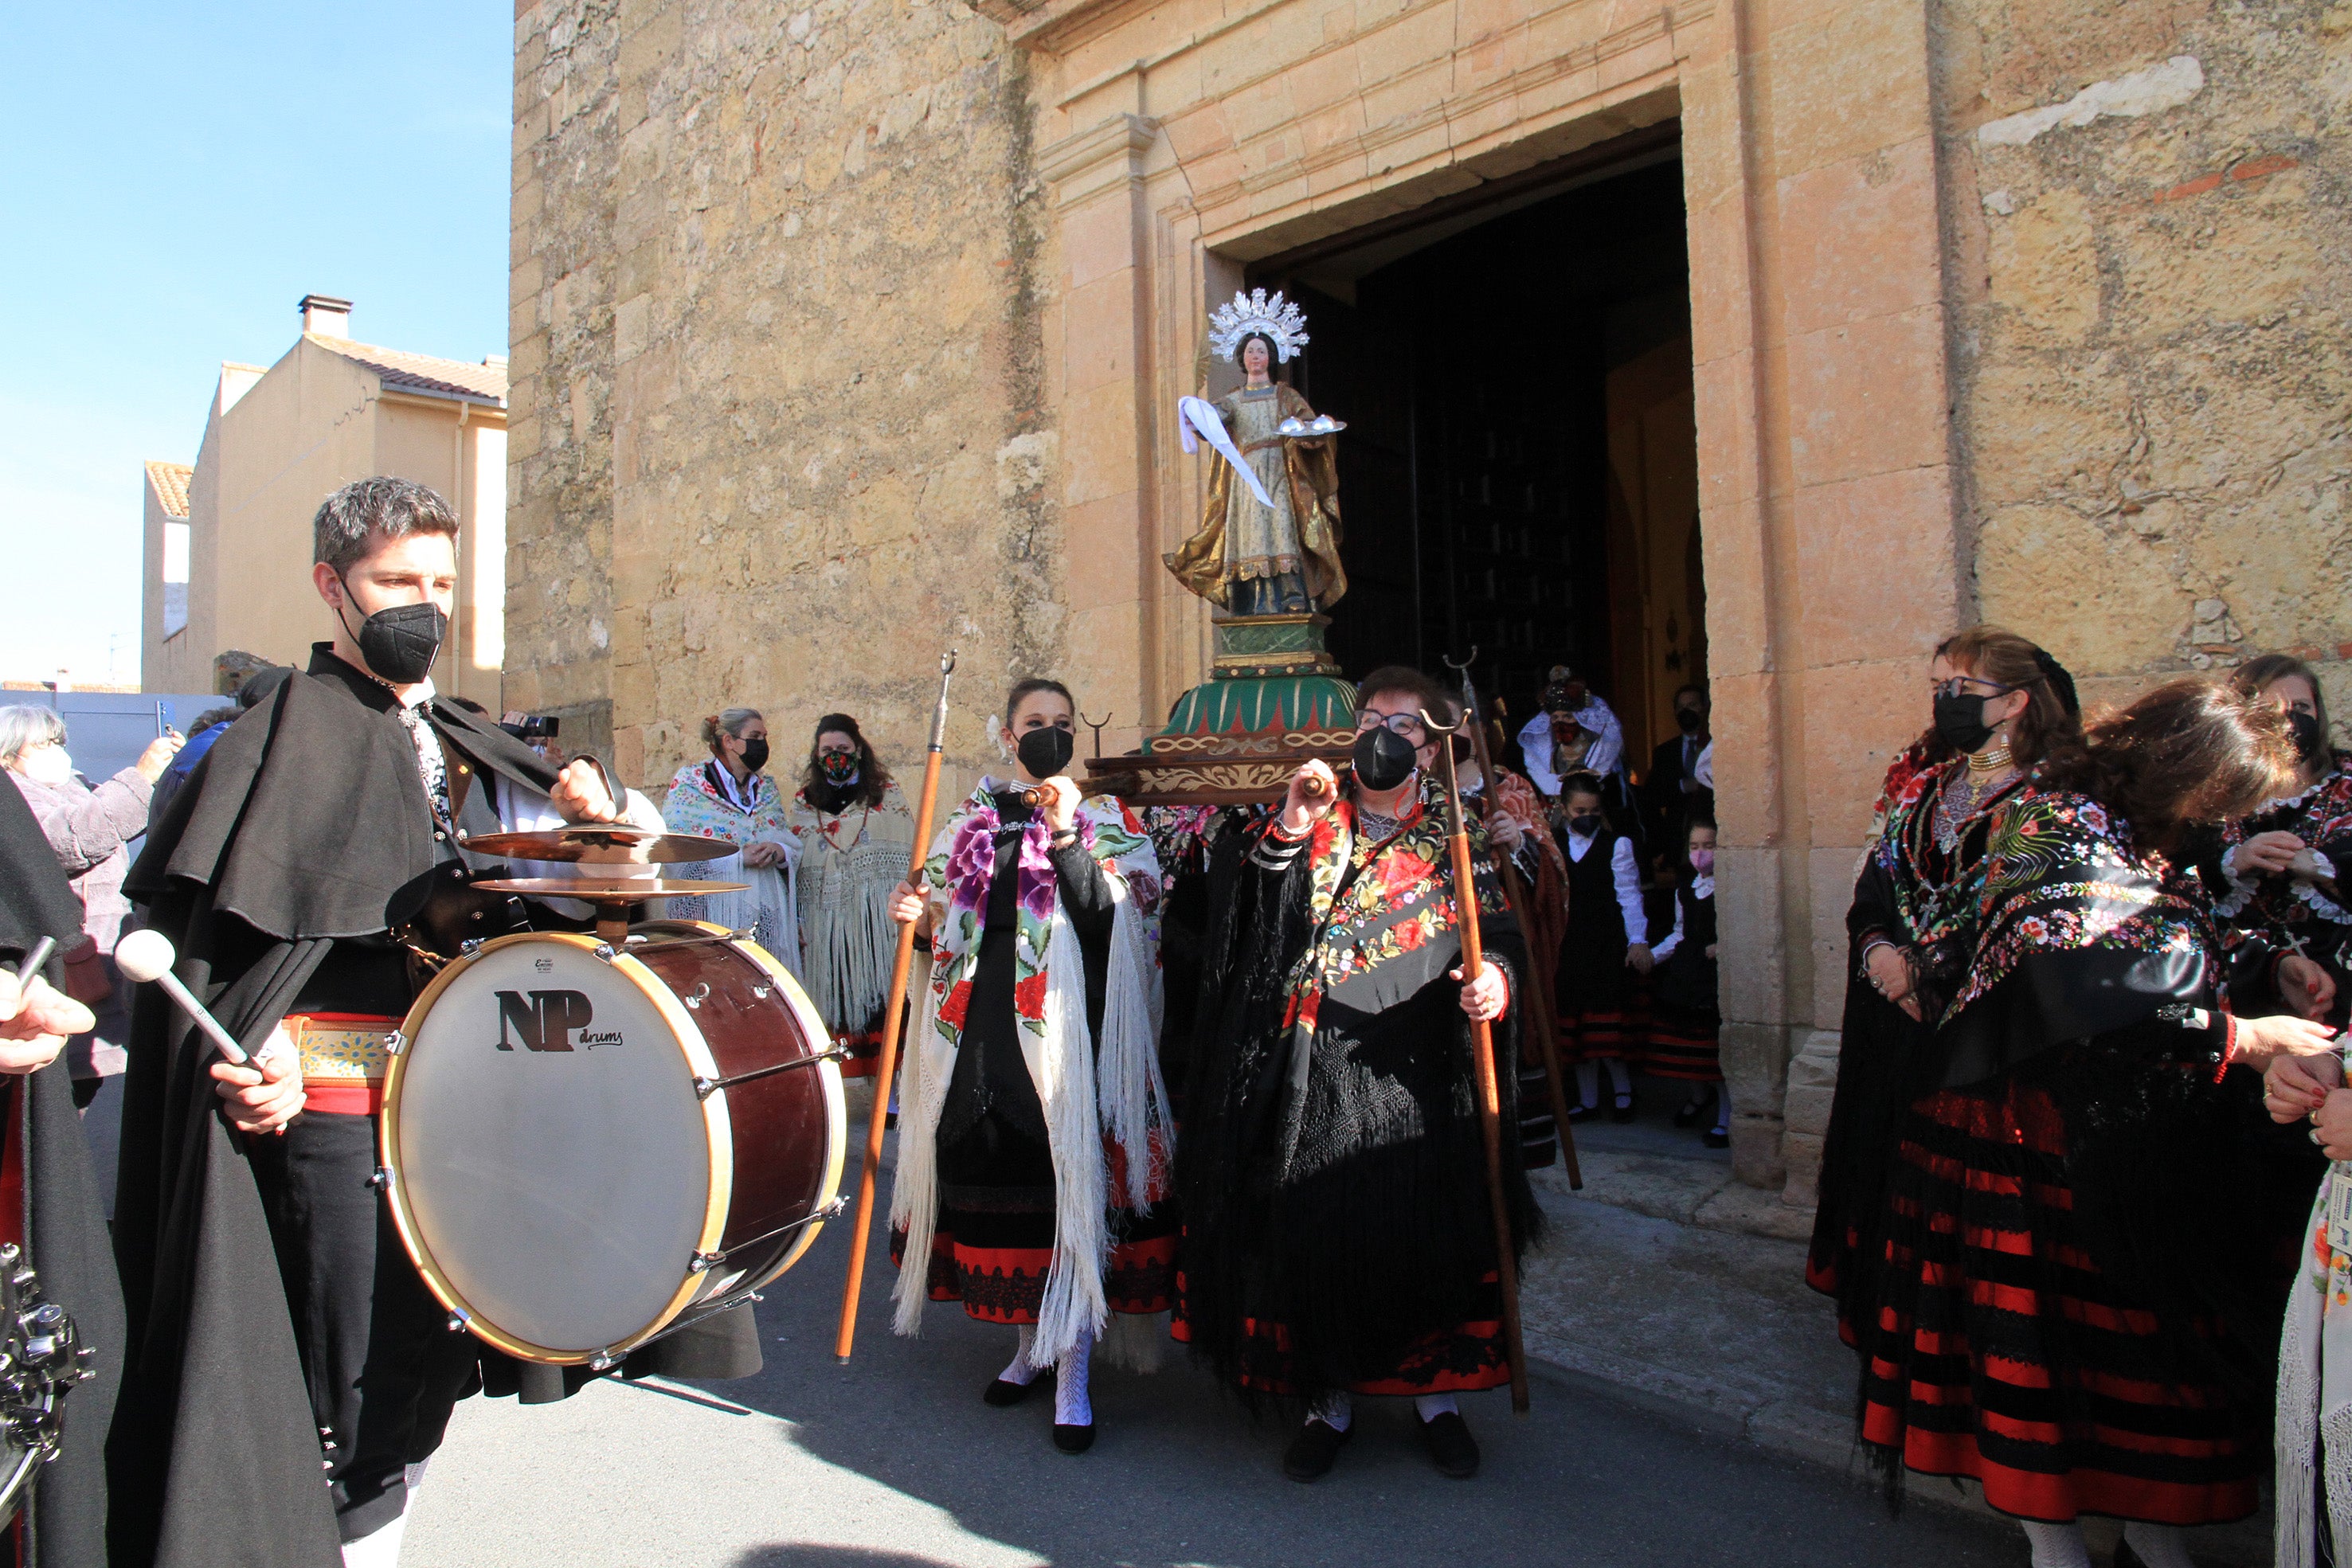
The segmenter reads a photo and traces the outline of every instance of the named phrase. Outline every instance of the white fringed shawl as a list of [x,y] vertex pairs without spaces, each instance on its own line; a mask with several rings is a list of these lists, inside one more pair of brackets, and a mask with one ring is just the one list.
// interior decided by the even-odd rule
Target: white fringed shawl
[[2326,1507],[2338,1553],[2352,1541],[2352,1254],[2336,1249],[2329,1223],[2331,1201],[2340,1197],[2352,1202],[2352,1166],[2332,1164],[2315,1199],[2306,1233],[2311,1237],[2288,1301],[2280,1354],[2274,1442],[2276,1458],[2275,1560],[2278,1568],[2316,1568],[2317,1509]]

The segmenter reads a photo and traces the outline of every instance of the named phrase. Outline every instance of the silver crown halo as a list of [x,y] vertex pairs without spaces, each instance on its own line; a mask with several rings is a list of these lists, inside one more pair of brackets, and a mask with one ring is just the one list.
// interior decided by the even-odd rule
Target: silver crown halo
[[1244,295],[1237,290],[1231,304],[1220,305],[1210,316],[1212,351],[1233,361],[1242,342],[1252,334],[1263,334],[1274,342],[1279,362],[1286,362],[1309,341],[1304,313],[1277,290],[1270,298],[1262,287]]

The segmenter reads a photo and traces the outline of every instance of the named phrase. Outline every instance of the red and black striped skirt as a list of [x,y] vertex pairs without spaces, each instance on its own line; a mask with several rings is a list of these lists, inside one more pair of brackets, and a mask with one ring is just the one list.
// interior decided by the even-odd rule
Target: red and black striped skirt
[[[962,1302],[968,1316],[992,1322],[1024,1324],[1037,1322],[1055,1245],[1056,1205],[1050,1154],[1043,1144],[1005,1132],[1001,1125],[984,1125],[952,1148],[942,1149],[939,1214],[926,1271],[929,1300]],[[1104,1281],[1108,1304],[1116,1312],[1144,1315],[1171,1310],[1174,1295],[1179,1228],[1172,1204],[1161,1204],[1147,1215],[1115,1207],[1108,1218],[1113,1246]],[[890,1239],[892,1261],[904,1270],[905,1232],[893,1229]],[[1111,1180],[1121,1179],[1114,1158]]]
[[1977,1479],[1991,1506],[2019,1518],[2062,1522],[2086,1513],[2182,1526],[2234,1521],[2253,1512],[2262,1457],[2242,1437],[2247,1425],[2219,1387],[2185,1385],[2168,1373],[2156,1316],[2126,1297],[2082,1247],[2064,1168],[2066,1133],[2058,1107],[2043,1091],[2009,1082],[1982,1090],[1942,1091],[1912,1107],[1888,1186],[1887,1237],[1876,1322],[1842,1325],[1864,1355],[1862,1439],[1884,1458],[1927,1475]]
[[1720,1014],[1713,1008],[1677,1007],[1662,999],[1653,1006],[1647,1031],[1647,1048],[1640,1063],[1641,1071],[1654,1076],[1706,1083],[1722,1082],[1719,1045]]

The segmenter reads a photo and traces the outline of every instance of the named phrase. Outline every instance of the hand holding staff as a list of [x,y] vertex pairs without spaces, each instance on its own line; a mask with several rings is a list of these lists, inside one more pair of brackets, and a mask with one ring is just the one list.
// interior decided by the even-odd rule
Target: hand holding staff
[[[1525,988],[1528,1004],[1527,1025],[1537,1032],[1559,1145],[1572,1190],[1580,1190],[1583,1185],[1575,1146],[1549,988],[1544,977],[1531,974]],[[1475,760],[1484,781],[1484,799],[1490,811],[1499,806],[1496,776],[1475,685],[1468,671],[1477,653],[1474,643],[1469,659],[1458,664],[1447,657],[1444,662],[1460,676],[1465,706],[1463,727],[1469,731]],[[1507,901],[1518,915],[1523,931],[1533,933],[1535,906],[1510,855],[1498,852],[1496,858]]]
[[[1490,1024],[1474,1013],[1470,1023],[1475,1076],[1503,1306],[1503,1322],[1514,1413],[1525,1414],[1530,1406],[1520,1318],[1517,1261],[1507,1207],[1503,1180],[1499,1091]],[[1475,979],[1486,969],[1474,873],[1450,737],[1460,726],[1443,726],[1423,710],[1420,716],[1430,736],[1440,738],[1436,748],[1451,825],[1449,843],[1455,904],[1460,915],[1463,960],[1459,973],[1466,979]]]
[[[837,1360],[846,1364],[852,1352],[866,1257],[887,1128],[886,1121],[894,1082],[917,930],[916,923],[908,920],[900,926],[884,1016],[883,1033],[877,1063],[876,1090],[870,1118],[835,1347]],[[907,883],[919,888],[930,837],[941,767],[948,707],[948,683],[957,658],[952,648],[941,658],[940,692],[925,765]]]

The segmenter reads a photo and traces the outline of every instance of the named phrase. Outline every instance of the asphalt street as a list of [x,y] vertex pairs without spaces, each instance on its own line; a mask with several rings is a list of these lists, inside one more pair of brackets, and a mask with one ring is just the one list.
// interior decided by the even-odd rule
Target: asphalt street
[[856,1357],[844,1368],[831,1354],[848,1226],[837,1224],[759,1307],[768,1365],[760,1376],[719,1385],[601,1384],[554,1407],[475,1399],[461,1406],[413,1514],[404,1568],[885,1568],[937,1563],[1014,1568],[1050,1563],[1282,1568],[1396,1563],[1654,1565],[2023,1564],[2022,1537],[1993,1521],[1916,1504],[1894,1522],[1860,1483],[1743,1443],[1694,1431],[1538,1369],[1531,1416],[1514,1419],[1501,1393],[1465,1401],[1486,1460],[1475,1480],[1447,1481],[1430,1467],[1404,1401],[1360,1401],[1355,1437],[1324,1482],[1303,1487],[1279,1473],[1285,1430],[1255,1425],[1172,1344],[1165,1367],[1150,1376],[1097,1368],[1094,1387],[1099,1440],[1089,1455],[1067,1457],[1051,1448],[1049,1398],[1005,1411],[984,1406],[979,1394],[1010,1354],[1013,1333],[934,1304],[919,1340],[893,1337],[885,1318],[893,1274],[877,1233]]

